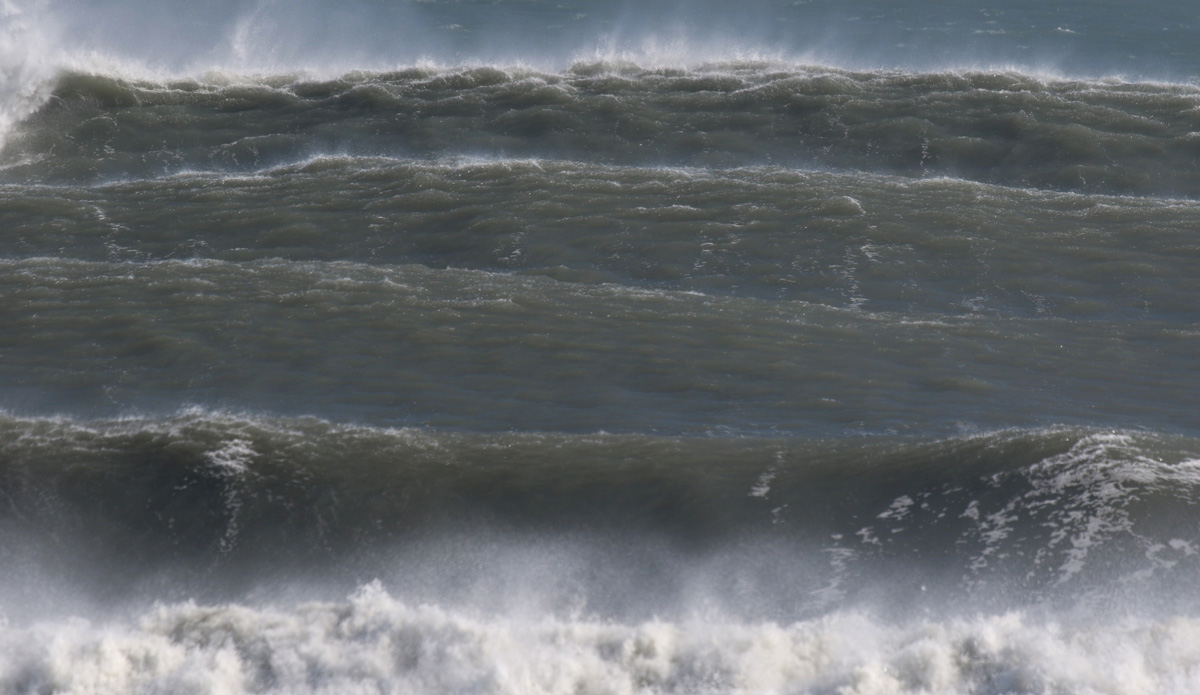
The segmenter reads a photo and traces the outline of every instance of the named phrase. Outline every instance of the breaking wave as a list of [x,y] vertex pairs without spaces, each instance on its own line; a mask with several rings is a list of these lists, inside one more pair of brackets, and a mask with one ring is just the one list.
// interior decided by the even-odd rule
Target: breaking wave
[[[458,582],[474,597],[491,580],[483,557],[517,572],[522,545],[540,538],[562,558],[558,589],[571,585],[586,605],[623,615],[635,602],[602,582],[628,571],[625,582],[645,582],[643,601],[662,614],[689,604],[687,586],[731,583],[726,598],[740,610],[778,616],[803,615],[882,594],[907,596],[918,604],[925,585],[937,587],[937,601],[1109,601],[1131,583],[1167,587],[1194,572],[1199,547],[1192,504],[1200,479],[1200,452],[1191,439],[1141,433],[1061,429],[1008,431],[939,440],[888,439],[836,440],[537,434],[476,434],[338,425],[316,419],[245,418],[197,412],[164,419],[83,422],[5,417],[0,442],[9,566],[20,566],[21,554],[55,555],[94,565],[84,576],[116,575],[118,588],[174,567],[252,582],[288,568],[308,576],[407,573],[414,587],[446,587]],[[1191,590],[1169,598],[1147,590],[1138,600],[1192,604]],[[473,567],[453,580],[415,581],[455,567]],[[415,549],[437,537],[436,562]],[[781,575],[794,577],[787,591],[775,586]],[[196,590],[185,577],[178,590]]]
[[101,626],[82,621],[0,629],[0,685],[12,692],[115,693],[280,693],[481,692],[502,694],[830,692],[849,695],[870,694],[1059,692],[1184,695],[1200,684],[1200,627],[1194,619],[1093,621],[1067,625],[1016,612],[993,616],[887,624],[861,612],[838,612],[818,619],[788,623],[750,623],[714,617],[622,623],[585,618],[500,618],[474,615],[396,600],[377,582],[365,585],[344,601],[303,604],[290,609],[185,603],[161,605],[117,623]]
[[1015,72],[864,72],[755,61],[650,69],[626,63],[577,63],[562,73],[494,66],[459,68],[412,67],[391,72],[353,72],[331,81],[286,74],[273,77],[211,76],[157,81],[69,71],[56,79],[49,101],[11,133],[3,159],[8,181],[87,182],[138,179],[188,171],[251,172],[325,155],[382,156],[423,159],[457,156],[554,158],[601,164],[722,168],[770,164],[795,168],[866,171],[918,178],[948,176],[1010,186],[1138,195],[1190,195],[1197,187],[1192,161],[1197,150],[1200,90],[1190,85],[1045,79]]

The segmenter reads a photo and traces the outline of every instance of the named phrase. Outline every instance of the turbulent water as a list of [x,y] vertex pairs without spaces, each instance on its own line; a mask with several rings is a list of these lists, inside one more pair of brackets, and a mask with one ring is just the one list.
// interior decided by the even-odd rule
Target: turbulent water
[[1177,2],[836,3],[494,2],[209,3],[172,9],[130,0],[0,2],[0,693],[788,693],[1191,694],[1200,689],[1200,437],[1196,417],[1200,384],[1200,62],[1194,9]]

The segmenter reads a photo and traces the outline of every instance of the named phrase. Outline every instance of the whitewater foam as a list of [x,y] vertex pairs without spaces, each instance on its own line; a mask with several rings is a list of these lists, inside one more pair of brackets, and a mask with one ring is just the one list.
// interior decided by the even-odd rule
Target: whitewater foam
[[1073,624],[1016,612],[894,624],[855,610],[838,611],[818,619],[787,624],[741,622],[716,615],[618,624],[588,618],[473,614],[438,605],[414,605],[394,597],[377,581],[357,589],[346,601],[278,606],[163,604],[128,617],[0,626],[0,685],[13,692],[48,690],[66,694],[168,693],[266,693],[469,692],[523,695],[587,693],[738,693],[835,692],[844,695],[883,695],[1030,692],[1185,695],[1200,687],[1200,622],[1186,617],[1155,621],[1107,617]]

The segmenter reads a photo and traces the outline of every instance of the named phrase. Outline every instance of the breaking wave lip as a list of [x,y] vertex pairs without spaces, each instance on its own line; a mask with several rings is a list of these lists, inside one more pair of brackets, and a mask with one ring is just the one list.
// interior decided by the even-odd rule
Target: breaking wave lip
[[[655,49],[635,51],[600,50],[579,54],[559,64],[522,60],[438,59],[428,58],[377,65],[361,64],[259,67],[211,65],[173,69],[96,52],[80,54],[48,55],[43,47],[33,48],[13,39],[0,46],[0,65],[7,67],[0,89],[4,133],[51,99],[55,85],[67,76],[83,76],[125,82],[143,89],[171,92],[184,84],[214,90],[243,86],[283,88],[312,82],[362,81],[412,70],[432,77],[478,70],[499,70],[513,79],[542,75],[645,75],[691,73],[713,75],[734,74],[757,71],[803,74],[834,74],[881,77],[1006,75],[1045,85],[1069,83],[1084,86],[1107,87],[1138,84],[1166,88],[1194,88],[1196,84],[1124,74],[1082,75],[1015,63],[960,63],[918,69],[823,59],[810,54],[794,55],[737,50],[724,55],[706,46],[701,50],[664,51]],[[27,44],[41,44],[50,40],[45,37],[25,38]]]
[[273,70],[251,70],[215,67],[171,72],[117,61],[73,61],[42,70],[42,79],[51,83],[73,76],[107,80],[149,90],[172,92],[187,87],[189,92],[199,89],[214,90],[250,86],[287,90],[298,85],[316,83],[369,83],[397,76],[431,79],[493,70],[511,81],[535,77],[623,76],[628,77],[684,77],[690,75],[729,76],[761,74],[787,76],[840,76],[860,78],[905,80],[926,77],[984,78],[1005,77],[1038,86],[1076,86],[1082,88],[1115,88],[1138,85],[1166,89],[1200,90],[1194,82],[1151,79],[1119,74],[1092,76],[1029,68],[1018,64],[965,64],[917,70],[874,65],[858,66],[801,58],[737,56],[727,58],[706,53],[696,59],[648,58],[637,54],[580,58],[552,68],[520,61],[418,61],[377,66],[349,66],[319,70],[304,68]]

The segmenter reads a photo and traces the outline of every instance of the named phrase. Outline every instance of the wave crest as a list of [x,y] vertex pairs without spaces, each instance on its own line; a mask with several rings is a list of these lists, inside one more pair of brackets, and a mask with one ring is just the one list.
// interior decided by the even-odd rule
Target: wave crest
[[648,67],[619,63],[578,64],[563,73],[491,66],[347,73],[335,80],[316,80],[295,74],[249,77],[211,75],[203,79],[150,80],[71,72],[57,79],[52,98],[14,130],[2,159],[7,180],[88,183],[196,171],[245,172],[283,165],[322,155],[383,156],[417,159],[469,156],[565,159],[600,164],[718,168],[771,164],[796,168],[865,171],[916,178],[949,176],[1011,186],[1139,195],[1190,194],[1198,186],[1191,163],[1195,148],[1191,111],[1200,101],[1200,91],[1188,85],[1052,80],[1019,73],[857,71],[748,61],[684,67]]

